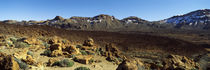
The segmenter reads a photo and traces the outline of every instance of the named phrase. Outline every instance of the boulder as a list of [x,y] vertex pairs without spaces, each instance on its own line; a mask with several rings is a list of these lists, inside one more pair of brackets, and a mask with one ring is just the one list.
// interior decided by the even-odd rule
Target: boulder
[[31,37],[32,38],[27,38],[23,41],[26,43],[30,44],[37,45],[41,44],[41,41],[35,38]]
[[60,38],[56,36],[52,37],[48,42],[50,44],[54,44],[61,43],[62,42]]
[[[114,45],[113,44],[108,44],[105,46],[106,52],[108,52],[108,53],[106,53],[106,56],[116,56],[116,57],[121,57],[120,54],[121,53],[120,50],[118,50],[118,48]],[[108,55],[107,55],[108,54]]]
[[58,59],[54,58],[50,58],[48,61],[47,65],[50,66],[52,66],[56,61],[60,61]]
[[80,55],[75,57],[75,61],[76,61],[83,64],[89,64],[89,60],[90,60],[94,57],[91,55]]
[[36,64],[36,60],[30,55],[27,55],[26,59],[23,59],[23,61],[30,65],[32,65]]
[[183,56],[176,55],[170,54],[167,58],[163,59],[164,69],[177,69],[186,70],[197,69],[201,69],[199,64],[195,62],[191,59],[187,57]]
[[77,48],[74,46],[66,46],[64,50],[66,51],[70,54],[80,54],[79,48]]
[[112,44],[108,44],[105,46],[105,50],[103,54],[101,55],[108,57],[106,59],[109,61],[113,61],[117,63],[115,64],[119,64],[120,62],[119,58],[123,59],[123,57],[124,56],[120,55],[120,52],[117,47]]
[[138,70],[138,65],[137,67],[138,63],[134,60],[131,60],[127,59],[125,60],[120,64],[119,65],[116,70]]
[[53,52],[52,50],[51,56],[53,57],[62,56],[63,54],[62,50],[54,50]]
[[85,40],[83,46],[89,46],[90,47],[94,45],[94,40],[91,38],[87,39],[89,40]]
[[51,52],[52,51],[57,50],[62,50],[61,44],[52,44],[50,47]]
[[92,47],[86,46],[81,46],[80,49],[83,50],[87,50],[85,51],[89,50],[96,51],[96,49],[99,47],[95,46],[90,46]]
[[20,70],[19,64],[15,61],[13,56],[10,55],[0,54],[0,66],[1,70]]
[[27,55],[28,49],[24,49],[24,50],[13,54],[14,57],[18,59],[26,59]]

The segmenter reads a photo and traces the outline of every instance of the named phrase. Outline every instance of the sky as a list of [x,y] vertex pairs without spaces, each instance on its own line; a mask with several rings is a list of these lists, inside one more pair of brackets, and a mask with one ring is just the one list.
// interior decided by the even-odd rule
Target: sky
[[65,18],[69,18],[73,16],[90,17],[92,17],[101,14],[105,14],[109,15],[114,16],[119,19],[122,19],[131,16],[136,16],[143,19],[151,21],[156,21],[168,18],[177,15],[185,14],[199,9],[210,9],[210,0],[0,0],[0,20],[16,20],[20,21],[25,20],[43,20],[52,19],[56,16],[61,16]]

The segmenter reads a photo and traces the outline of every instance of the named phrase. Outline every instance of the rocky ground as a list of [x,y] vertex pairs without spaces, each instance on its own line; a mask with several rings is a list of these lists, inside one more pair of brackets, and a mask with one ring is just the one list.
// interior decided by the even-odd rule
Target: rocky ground
[[[156,35],[147,33],[142,34],[138,33],[111,32],[89,31],[73,31],[53,28],[46,26],[27,26],[4,24],[0,24],[0,67],[4,70],[58,70],[78,70],[82,69],[87,70],[145,70],[208,70],[209,58],[210,57],[208,43],[206,47],[206,45],[197,43],[199,41],[188,41],[193,38],[189,37],[181,39],[178,34],[166,35],[168,34],[162,34],[162,36],[156,33]],[[209,37],[201,36],[205,38]],[[202,39],[203,43],[205,41]]]

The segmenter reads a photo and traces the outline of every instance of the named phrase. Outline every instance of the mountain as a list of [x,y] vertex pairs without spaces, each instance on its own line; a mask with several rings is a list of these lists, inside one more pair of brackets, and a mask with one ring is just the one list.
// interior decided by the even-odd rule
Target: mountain
[[111,30],[111,31],[115,30],[119,31],[120,30],[129,30],[148,29],[148,27],[151,27],[146,24],[151,22],[144,20],[137,17],[130,17],[120,20],[116,18],[113,16],[102,14],[92,17],[82,17],[74,16],[70,18],[66,19],[60,16],[57,16],[53,19],[48,20],[44,21],[32,21],[34,20],[26,21],[15,21],[11,20],[3,21],[3,23],[15,24],[28,25],[47,25],[59,28],[75,30],[92,30],[96,31],[107,30]]
[[204,9],[202,10],[198,10],[182,15],[174,16],[170,18],[163,20],[163,22],[168,23],[175,24],[175,28],[186,29],[210,29],[210,9]]
[[149,31],[153,30],[166,29],[179,29],[198,30],[206,30],[210,29],[210,9],[204,9],[202,10],[198,10],[182,15],[174,16],[167,19],[162,20],[158,21],[149,21],[133,16],[128,17],[120,20],[112,16],[104,14],[102,14],[92,17],[81,17],[75,16],[66,19],[60,16],[57,16],[53,19],[51,19],[43,21],[36,21],[32,20],[28,21],[24,21],[6,20],[1,22],[6,23],[12,24],[31,25],[47,25],[52,26],[58,28],[68,29],[73,30],[82,30],[101,31],[145,31],[149,30]]

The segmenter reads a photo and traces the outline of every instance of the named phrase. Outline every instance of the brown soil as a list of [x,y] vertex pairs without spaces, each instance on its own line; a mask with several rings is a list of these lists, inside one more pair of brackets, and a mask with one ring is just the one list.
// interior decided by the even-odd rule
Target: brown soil
[[87,39],[89,37],[93,38],[96,43],[102,46],[103,46],[107,43],[113,43],[117,45],[117,47],[121,49],[122,51],[127,52],[141,51],[141,52],[145,51],[152,50],[152,52],[157,52],[161,51],[162,52],[166,52],[170,54],[176,54],[180,55],[191,56],[191,55],[205,52],[205,49],[202,47],[196,44],[178,39],[176,39],[160,36],[151,35],[135,33],[124,33],[112,32],[94,31],[85,31],[69,30],[65,30],[51,27],[47,26],[41,26],[37,25],[29,26],[16,25],[10,24],[6,24],[0,23],[0,33],[3,34],[15,35],[22,36],[48,36],[46,37],[53,36],[59,36],[66,39],[70,40],[72,42],[76,43],[80,43]]

